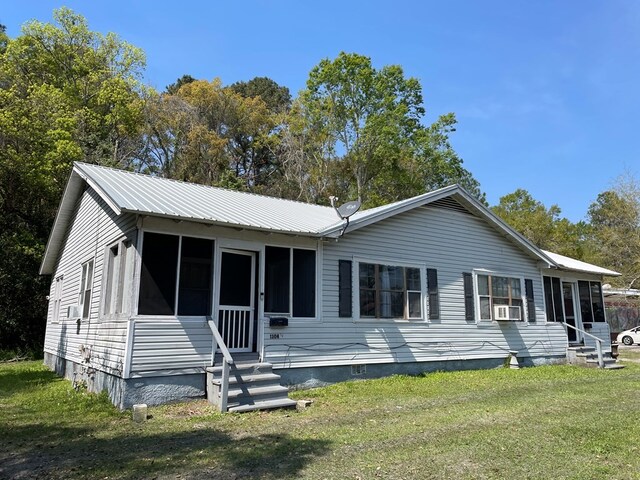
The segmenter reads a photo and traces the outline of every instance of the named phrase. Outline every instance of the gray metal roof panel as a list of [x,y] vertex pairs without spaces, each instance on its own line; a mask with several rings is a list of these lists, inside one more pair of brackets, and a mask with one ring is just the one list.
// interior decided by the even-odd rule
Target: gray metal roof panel
[[118,170],[100,166],[77,163],[76,168],[94,182],[121,210],[155,215],[175,217],[222,224],[238,225],[249,228],[304,234],[318,234],[329,227],[342,223],[332,207],[314,205],[301,202],[195,184]]

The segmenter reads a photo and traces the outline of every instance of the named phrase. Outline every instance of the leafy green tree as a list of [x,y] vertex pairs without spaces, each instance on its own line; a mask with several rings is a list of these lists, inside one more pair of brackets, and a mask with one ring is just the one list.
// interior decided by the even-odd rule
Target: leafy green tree
[[166,87],[166,93],[171,95],[175,95],[183,85],[196,81],[196,79],[190,75],[185,74],[174,82]]
[[591,244],[595,261],[622,274],[620,278],[612,278],[611,282],[615,285],[625,288],[640,288],[640,186],[635,178],[628,174],[619,178],[612,189],[599,194],[595,202],[589,207],[588,214],[592,228],[591,237]]
[[268,109],[274,113],[280,113],[290,110],[292,100],[289,88],[278,85],[275,81],[267,77],[256,77],[246,82],[242,81],[231,84],[229,88],[236,93],[246,98],[251,98],[260,97],[265,103]]
[[584,257],[584,245],[587,227],[582,221],[575,225],[565,218],[560,217],[561,209],[555,204],[547,208],[539,201],[534,199],[530,193],[523,189],[518,189],[512,193],[501,197],[497,206],[492,207],[493,212],[538,247],[550,251],[580,259]]
[[6,49],[6,48],[8,41],[8,37],[6,33],[6,26],[1,24],[0,25],[0,54],[3,54]]
[[211,82],[199,80],[184,83],[174,95],[166,94],[151,97],[147,107],[148,128],[146,158],[145,163],[150,171],[174,178],[213,185],[221,185],[258,191],[264,186],[270,167],[275,113],[271,113],[260,96],[244,97],[228,87],[223,87],[219,78]]
[[423,104],[421,84],[414,78],[406,78],[401,67],[396,65],[386,66],[379,70],[375,69],[368,57],[343,52],[334,60],[323,60],[311,70],[306,88],[301,94],[299,113],[304,118],[304,136],[321,139],[322,150],[326,152],[327,170],[334,172],[328,175],[338,181],[330,188],[340,197],[361,198],[366,206],[372,206],[422,193],[435,185],[440,186],[438,179],[466,182],[480,192],[470,174],[461,167],[461,160],[455,154],[447,140],[456,119],[452,114],[440,118],[433,126],[425,128],[421,123],[425,112]]
[[0,258],[0,347],[35,346],[42,342],[48,281],[39,277],[38,267],[60,197],[73,161],[80,160],[123,167],[129,167],[138,155],[141,144],[139,130],[143,113],[140,80],[144,59],[142,52],[111,34],[104,36],[89,30],[85,18],[65,8],[54,11],[54,23],[29,22],[23,27],[21,35],[14,39],[2,39],[6,47],[0,48],[0,245],[4,253]]

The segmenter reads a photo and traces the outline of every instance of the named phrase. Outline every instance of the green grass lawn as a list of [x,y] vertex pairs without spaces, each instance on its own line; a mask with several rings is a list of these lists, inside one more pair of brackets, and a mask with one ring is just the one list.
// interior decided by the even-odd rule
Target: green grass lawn
[[424,478],[429,479],[623,479],[640,478],[640,424],[636,420],[640,403],[640,363],[629,362],[624,370],[612,371],[565,366],[439,373],[418,377],[394,377],[371,381],[348,382],[325,388],[295,392],[292,397],[315,400],[312,406],[303,412],[289,411],[220,415],[204,401],[150,408],[151,417],[145,424],[133,424],[130,412],[121,413],[111,406],[106,396],[73,391],[69,382],[58,378],[35,361],[0,365],[0,478],[169,478],[266,479],[293,478],[326,479]]

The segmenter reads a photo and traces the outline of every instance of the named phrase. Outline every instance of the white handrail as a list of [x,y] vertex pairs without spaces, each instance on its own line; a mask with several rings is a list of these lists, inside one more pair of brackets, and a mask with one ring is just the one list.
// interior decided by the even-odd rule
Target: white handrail
[[562,324],[596,340],[596,346],[598,357],[598,365],[601,369],[605,367],[602,348],[602,339],[596,336],[576,327],[565,322],[561,322]]
[[[217,343],[217,348],[220,349],[224,359],[230,364],[234,363],[233,359],[228,349],[213,320],[206,320],[213,334],[214,342]],[[215,355],[215,348],[211,355]],[[212,358],[212,365],[213,363],[213,356]]]
[[229,380],[230,370],[229,366],[234,363],[233,359],[219,332],[217,327],[212,319],[208,319],[207,322],[213,334],[212,345],[212,351],[211,364],[214,365],[214,359],[217,348],[220,348],[223,357],[222,366],[222,372],[220,390],[220,398],[219,409],[222,413],[227,411]]

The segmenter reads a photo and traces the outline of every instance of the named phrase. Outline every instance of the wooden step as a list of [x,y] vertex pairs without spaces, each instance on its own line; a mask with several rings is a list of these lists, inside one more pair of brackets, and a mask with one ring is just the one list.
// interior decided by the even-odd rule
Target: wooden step
[[239,413],[252,411],[259,410],[263,410],[281,408],[295,408],[297,402],[288,398],[284,398],[282,399],[261,401],[250,404],[249,403],[237,406],[230,407],[228,411]]
[[[272,372],[272,364],[265,362],[260,362],[256,359],[250,358],[244,358],[229,365],[229,389],[227,393],[227,411],[239,412],[277,408],[284,408],[296,406],[296,402],[288,398],[288,388],[280,385],[280,376]],[[223,369],[221,364],[207,368],[207,397],[211,403],[219,405],[221,392],[222,381],[221,377]]]
[[228,394],[228,405],[235,406],[235,404],[250,403],[258,401],[274,400],[283,398],[287,398],[288,392],[287,388],[280,385],[272,385],[256,387],[245,384],[240,388],[230,388]]

